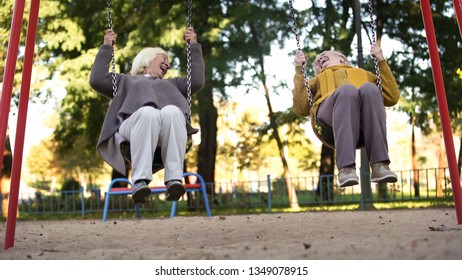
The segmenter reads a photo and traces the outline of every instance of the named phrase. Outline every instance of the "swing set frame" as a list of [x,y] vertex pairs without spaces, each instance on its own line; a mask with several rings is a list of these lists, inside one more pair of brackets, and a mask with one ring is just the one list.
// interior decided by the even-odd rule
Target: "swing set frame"
[[[24,142],[32,70],[40,0],[30,0],[30,11],[26,37],[25,52],[19,103],[17,128],[14,148],[7,222],[4,249],[6,250],[14,246],[16,223],[16,218],[18,207],[19,188],[21,173]],[[420,0],[421,7],[432,69],[443,132],[447,155],[458,224],[462,224],[462,194],[456,158],[444,85],[432,15],[431,11],[430,0]],[[3,155],[6,138],[7,127],[13,88],[13,83],[19,48],[19,44],[26,0],[16,0],[14,6],[4,74],[0,104],[0,154]],[[460,33],[462,38],[462,0],[453,0],[453,5],[455,10]],[[1,160],[0,169],[4,168]]]

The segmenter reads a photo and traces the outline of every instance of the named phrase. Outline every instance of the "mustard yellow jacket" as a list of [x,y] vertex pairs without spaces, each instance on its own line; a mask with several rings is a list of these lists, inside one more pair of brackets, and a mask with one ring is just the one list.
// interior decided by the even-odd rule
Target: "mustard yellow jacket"
[[[367,82],[377,83],[377,78],[376,74],[363,69],[342,64],[326,68],[319,74],[308,81],[313,98],[313,103],[311,108],[301,66],[297,66],[294,78],[293,101],[293,111],[300,116],[310,116],[313,129],[322,142],[326,142],[316,133],[318,128],[316,122],[316,116],[319,105],[339,87],[346,84],[352,84],[358,88],[363,84]],[[399,101],[400,93],[396,81],[386,60],[380,60],[379,67],[382,84],[382,93],[384,97],[384,105],[388,107],[394,106]]]

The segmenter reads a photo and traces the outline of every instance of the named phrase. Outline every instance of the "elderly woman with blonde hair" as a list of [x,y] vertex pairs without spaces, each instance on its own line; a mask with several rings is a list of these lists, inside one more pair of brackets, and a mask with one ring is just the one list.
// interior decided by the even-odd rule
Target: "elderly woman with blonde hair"
[[313,129],[318,138],[326,145],[335,149],[338,174],[338,184],[343,187],[359,184],[359,179],[356,173],[355,159],[356,149],[364,146],[372,169],[371,181],[379,183],[396,182],[398,177],[389,168],[390,161],[388,153],[388,145],[386,135],[386,121],[385,106],[392,106],[397,103],[400,95],[396,81],[384,57],[381,49],[376,43],[371,46],[371,55],[377,59],[383,88],[382,92],[377,85],[377,75],[366,70],[350,66],[346,56],[338,51],[325,51],[317,55],[313,65],[316,76],[308,81],[312,97],[312,103],[310,102],[302,69],[302,65],[307,63],[307,56],[301,51],[296,52],[294,60],[296,67],[296,72],[294,78],[293,101],[293,111],[300,116],[310,116]]
[[[191,113],[188,101],[188,81],[186,77],[163,79],[170,68],[169,56],[167,52],[158,47],[142,49],[133,60],[131,75],[115,74],[117,93],[113,95],[113,76],[108,71],[112,56],[112,46],[115,42],[117,37],[116,33],[109,29],[104,36],[104,43],[100,47],[91,71],[90,84],[93,89],[105,96],[112,99],[103,124],[99,140],[97,144],[97,150],[105,161],[120,173],[126,175],[126,162],[121,154],[120,145],[125,141],[129,141],[131,154],[133,191],[132,198],[135,203],[144,203],[151,192],[148,185],[152,179],[152,165],[156,149],[160,148],[165,174],[164,180],[167,187],[167,200],[176,201],[186,192],[182,181],[183,167],[188,136],[199,131],[190,124],[190,117]],[[205,69],[201,46],[197,41],[196,35],[192,27],[188,27],[184,37],[185,41],[190,44],[191,54],[191,94],[195,94],[203,88],[205,80]]]

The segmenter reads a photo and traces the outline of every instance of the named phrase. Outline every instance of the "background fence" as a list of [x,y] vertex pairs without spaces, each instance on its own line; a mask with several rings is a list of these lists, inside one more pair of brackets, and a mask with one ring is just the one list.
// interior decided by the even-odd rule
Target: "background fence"
[[[369,203],[420,202],[428,202],[434,205],[453,205],[452,188],[448,168],[440,168],[415,170],[397,171],[398,183],[380,185],[372,183],[370,190],[361,190],[360,186],[341,188],[337,185],[336,175],[284,178],[273,178],[269,176],[264,180],[237,182],[227,182],[207,183],[207,189],[211,191],[209,197],[212,214],[257,213],[289,210],[290,206],[288,187],[292,188],[296,194],[296,201],[300,207],[306,208],[340,206],[350,205],[363,207]],[[52,193],[35,192],[35,194],[19,195],[19,210],[20,216],[38,215],[42,216],[63,214],[90,215],[94,216],[103,212],[105,190],[81,188],[73,191],[56,191]],[[194,193],[187,193],[177,204],[177,215],[188,215],[205,214],[205,210],[201,196]],[[164,200],[164,194],[156,194],[151,196],[148,202],[140,208],[142,212],[163,216],[169,216],[172,203]],[[134,214],[135,208],[129,196],[112,196],[109,205],[109,215]]]

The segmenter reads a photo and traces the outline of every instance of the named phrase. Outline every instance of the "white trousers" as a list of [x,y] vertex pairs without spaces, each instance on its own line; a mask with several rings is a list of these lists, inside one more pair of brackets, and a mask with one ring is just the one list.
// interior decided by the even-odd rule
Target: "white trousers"
[[169,105],[160,110],[150,106],[142,107],[132,114],[130,117],[123,121],[119,129],[119,133],[130,143],[132,166],[132,182],[142,179],[148,181],[152,181],[152,165],[155,151],[157,147],[161,147],[161,154],[164,165],[165,171],[164,181],[177,180],[182,180],[183,169],[187,140],[186,121],[181,110],[177,106]]

